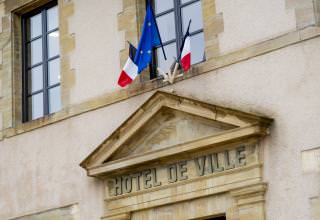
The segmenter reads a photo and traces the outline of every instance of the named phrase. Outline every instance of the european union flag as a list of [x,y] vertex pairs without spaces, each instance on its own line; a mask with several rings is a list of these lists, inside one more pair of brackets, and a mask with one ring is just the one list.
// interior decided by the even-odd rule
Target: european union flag
[[160,36],[155,19],[152,9],[150,1],[148,0],[147,5],[146,14],[142,31],[142,33],[138,46],[134,60],[134,62],[138,67],[138,74],[142,71],[148,66],[152,59],[152,52],[153,48],[162,44]]

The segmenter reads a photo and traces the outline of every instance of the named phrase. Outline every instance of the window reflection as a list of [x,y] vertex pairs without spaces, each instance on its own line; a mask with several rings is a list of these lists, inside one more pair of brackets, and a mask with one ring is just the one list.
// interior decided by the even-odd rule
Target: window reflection
[[35,92],[39,90],[42,90],[43,86],[43,69],[42,65],[35,67],[30,70],[29,69],[29,73],[28,78],[29,78],[28,83],[28,88],[31,93]]
[[172,9],[174,7],[174,3],[173,1],[175,0],[154,0],[155,4],[153,5],[155,5],[154,10],[155,8],[155,13],[158,13],[156,14]]
[[[205,44],[203,30],[203,22],[201,1],[187,0],[174,1],[168,0],[154,0],[154,5],[156,18],[160,33],[168,60],[164,60],[164,57],[160,48],[155,50],[156,62],[154,63],[153,70],[154,72],[159,66],[164,71],[168,72],[174,60],[173,57],[179,55],[183,39],[190,20],[191,18],[192,22],[190,28],[192,54],[191,55],[191,60],[192,64],[196,64],[205,60]],[[156,74],[151,74],[152,76]]]
[[191,33],[198,30],[203,28],[203,20],[202,13],[201,2],[199,1],[195,3],[193,3],[182,8],[181,12],[182,16],[182,19],[183,33],[185,33],[187,29],[189,22],[190,18],[192,21],[192,23],[190,27],[190,33]]
[[28,114],[29,112],[29,118],[33,120],[38,118],[43,117],[44,114],[43,109],[43,93],[38,93],[40,94],[36,94],[30,97],[29,96],[29,101],[28,105],[29,109]]
[[42,29],[41,31],[42,25],[41,14],[38,14],[33,16],[29,19],[28,20],[27,24],[28,32],[28,40],[32,39],[41,35],[42,33]]
[[205,61],[205,51],[204,38],[204,34],[202,33],[201,33],[191,36],[191,46],[192,50],[191,57],[191,64],[196,64],[202,62],[204,59]]
[[168,42],[166,41],[172,40],[176,38],[175,25],[175,21],[174,14],[173,12],[165,15],[161,16],[156,19],[158,25],[161,38],[163,42]]
[[59,46],[59,31],[57,31],[50,33],[48,36],[48,57],[51,58],[55,56],[59,55],[60,51]]
[[33,66],[34,65],[42,62],[43,56],[42,39],[42,38],[35,40],[28,44],[29,62],[29,66]]
[[59,111],[61,108],[60,90],[60,86],[56,86],[58,87],[55,87],[49,90],[49,113],[53,113]]
[[55,85],[56,84],[60,82],[60,59],[58,58],[56,59],[55,59],[49,62],[48,68],[49,74],[49,86]]
[[172,43],[164,47],[166,53],[167,59],[166,61],[164,58],[163,53],[161,48],[158,48],[157,51],[157,60],[158,66],[162,71],[167,72],[168,72],[170,68],[177,56],[176,49],[176,43]]
[[49,9],[48,8],[47,15],[47,29],[48,31],[53,30],[57,28],[58,28],[58,17],[59,19],[58,12],[58,7],[56,6],[54,7],[53,7]]

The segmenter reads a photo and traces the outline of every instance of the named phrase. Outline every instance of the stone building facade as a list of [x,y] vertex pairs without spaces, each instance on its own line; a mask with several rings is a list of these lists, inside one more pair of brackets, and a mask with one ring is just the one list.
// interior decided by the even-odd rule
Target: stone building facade
[[[54,2],[58,13],[58,28],[43,32],[41,36],[26,40],[24,36],[24,19],[30,13],[50,4],[42,15],[47,17],[53,0],[0,0],[0,220],[69,219],[83,220],[166,219],[288,220],[320,219],[320,116],[319,86],[320,76],[320,0],[200,0],[205,59],[171,84],[158,77],[149,79],[149,70],[144,71],[132,84],[125,88],[117,86],[117,79],[128,55],[127,40],[137,45],[141,32],[146,0],[59,0]],[[47,109],[48,113],[31,121],[24,108],[29,97],[25,83],[26,53],[23,45],[43,38],[43,47],[50,47],[50,37],[54,31],[58,33],[59,54],[53,58],[59,59],[59,108],[53,112]],[[40,64],[50,70],[50,56]],[[40,91],[50,97],[50,86]],[[180,3],[188,0],[173,0]],[[42,27],[47,28],[50,20]]]

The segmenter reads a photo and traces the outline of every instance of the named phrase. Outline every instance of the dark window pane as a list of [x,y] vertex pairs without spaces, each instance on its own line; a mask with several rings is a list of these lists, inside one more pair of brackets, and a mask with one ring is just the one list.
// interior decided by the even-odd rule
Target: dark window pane
[[43,72],[42,65],[35,67],[28,71],[28,89],[29,93],[31,93],[42,89],[43,87]]
[[157,14],[168,10],[173,8],[174,6],[173,0],[157,0],[153,1],[155,2],[155,13]]
[[42,62],[42,38],[35,40],[28,44],[28,54],[29,60],[28,62],[29,66],[35,65],[36,64]]
[[43,112],[43,93],[39,93],[39,94],[34,95],[30,97],[29,98],[28,103],[28,107],[29,119],[33,120],[38,118],[43,117],[44,113]]
[[204,34],[202,33],[200,33],[193,36],[191,36],[191,52],[192,50],[191,57],[191,64],[195,64],[204,61],[205,57],[204,58],[205,53],[204,36]]
[[159,17],[157,19],[156,18],[159,29],[160,34],[163,42],[164,42],[175,39],[176,32],[175,31],[175,23],[174,14],[173,12]]
[[[191,64],[199,63],[205,60],[205,52],[204,35],[202,31],[203,27],[202,8],[201,1],[185,0],[177,0],[175,3],[175,0],[154,0],[155,6],[155,10],[156,14],[167,11],[173,9],[177,6],[181,11],[178,12],[175,10],[158,17],[157,16],[157,21],[162,39],[165,44],[176,40],[176,38],[182,40],[188,26],[190,20],[192,20],[190,29],[190,33],[198,32],[198,34],[191,36],[191,45],[192,49],[191,60]],[[165,61],[162,53],[161,48],[157,49],[155,53],[157,60],[157,66],[165,72],[168,72],[174,61],[173,57],[177,57],[176,50],[181,48],[176,42],[170,44],[164,47],[168,58],[166,62],[166,59]],[[177,33],[176,30],[180,30]],[[181,43],[179,40],[179,45]]]
[[59,111],[61,109],[61,105],[60,90],[60,86],[56,87],[55,87],[49,90],[49,113],[53,113]]
[[55,56],[59,55],[60,51],[59,44],[59,31],[57,31],[50,33],[48,36],[48,57],[51,58]]
[[190,28],[190,32],[192,32],[203,28],[202,11],[201,2],[199,1],[197,2],[187,6],[183,7],[181,12],[182,16],[183,33],[185,33],[189,23],[190,18],[192,21]]
[[27,20],[27,33],[28,33],[27,37],[29,40],[36,37],[40,36],[42,33],[42,20],[41,13],[36,15],[35,15],[31,17]]
[[47,27],[48,31],[58,28],[58,8],[56,5],[55,7],[51,7],[53,8],[48,9],[47,14]]
[[167,59],[168,60],[165,60],[163,55],[161,47],[156,50],[157,54],[157,62],[158,66],[162,71],[167,72],[169,71],[170,67],[173,63],[177,56],[176,51],[176,43],[172,43],[164,47],[166,53]]
[[191,1],[193,0],[181,0],[181,4],[183,4]]
[[224,217],[217,217],[206,219],[207,220],[226,220],[226,217],[222,216]]
[[49,62],[48,67],[49,76],[48,77],[49,82],[49,86],[56,84],[60,82],[60,59],[58,58]]

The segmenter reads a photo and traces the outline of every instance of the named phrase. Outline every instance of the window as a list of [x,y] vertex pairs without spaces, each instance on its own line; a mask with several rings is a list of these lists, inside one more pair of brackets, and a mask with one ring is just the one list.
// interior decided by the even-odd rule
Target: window
[[57,3],[52,1],[51,3],[29,13],[22,17],[22,31],[23,65],[23,121],[30,121],[58,111],[61,109],[60,85],[60,60],[59,37],[59,19]]
[[156,77],[155,70],[156,65],[165,71],[168,71],[173,62],[173,57],[177,57],[179,55],[184,35],[187,29],[190,18],[192,21],[190,28],[192,55],[192,64],[200,63],[205,60],[205,51],[203,27],[202,12],[201,0],[154,0],[154,9],[157,22],[167,57],[167,62],[164,58],[161,48],[156,48],[154,55],[156,61],[153,65],[151,73],[151,79]]

